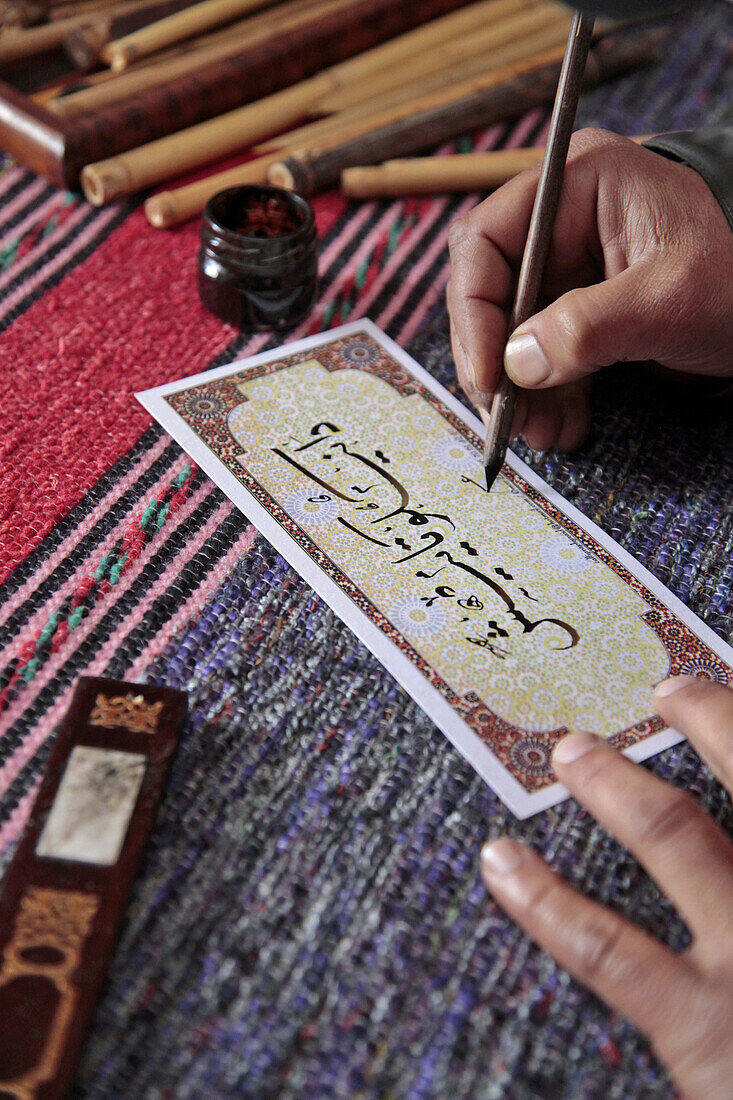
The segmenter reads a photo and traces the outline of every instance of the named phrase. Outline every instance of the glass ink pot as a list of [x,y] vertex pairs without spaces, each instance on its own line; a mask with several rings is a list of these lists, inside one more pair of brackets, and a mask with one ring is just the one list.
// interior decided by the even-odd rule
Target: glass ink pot
[[248,185],[226,189],[213,196],[206,205],[201,226],[198,265],[198,286],[201,301],[216,316],[245,331],[266,331],[290,329],[307,315],[316,298],[318,282],[317,235],[313,210],[304,198],[293,192],[267,185]]

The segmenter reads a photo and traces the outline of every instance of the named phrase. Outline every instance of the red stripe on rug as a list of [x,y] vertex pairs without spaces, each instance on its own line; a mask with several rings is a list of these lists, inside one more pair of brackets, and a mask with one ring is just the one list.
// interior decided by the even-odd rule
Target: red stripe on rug
[[[152,420],[134,398],[133,392],[202,371],[232,340],[236,332],[203,310],[195,288],[199,222],[195,221],[169,233],[151,229],[140,209],[11,325],[0,340],[0,583],[139,437]],[[329,193],[314,203],[320,235],[328,231],[345,207],[340,196]]]

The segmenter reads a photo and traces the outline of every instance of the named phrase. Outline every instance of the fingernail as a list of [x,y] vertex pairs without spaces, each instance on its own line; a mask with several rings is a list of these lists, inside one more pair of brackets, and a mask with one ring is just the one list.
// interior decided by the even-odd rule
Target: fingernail
[[553,753],[553,762],[564,764],[570,764],[599,745],[599,739],[589,732],[580,732],[567,735],[557,745]]
[[655,697],[662,698],[669,696],[689,685],[696,682],[697,678],[689,675],[678,675],[666,679],[657,684],[654,690]]
[[508,837],[502,837],[494,841],[485,844],[481,853],[481,866],[485,874],[489,877],[509,875],[517,868],[522,859],[524,854],[522,846],[517,842]]
[[521,385],[528,386],[535,386],[546,380],[551,372],[551,368],[536,338],[529,333],[513,335],[508,342],[505,351],[505,367],[507,372],[514,381]]
[[475,366],[473,361],[464,348],[465,362],[470,381],[474,388],[478,389],[477,374]]

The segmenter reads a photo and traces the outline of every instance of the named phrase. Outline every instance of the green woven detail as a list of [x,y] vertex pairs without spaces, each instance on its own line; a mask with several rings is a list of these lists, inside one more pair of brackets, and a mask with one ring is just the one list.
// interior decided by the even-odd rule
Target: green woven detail
[[336,301],[331,301],[324,311],[321,323],[321,331],[325,330],[329,328],[336,308]]
[[98,565],[94,575],[96,580],[100,580],[104,577],[111,555],[112,554],[106,554]]
[[36,656],[29,661],[21,671],[21,675],[26,682],[27,683],[31,681],[35,675],[39,665],[39,661]]
[[168,514],[170,506],[170,502],[166,502],[162,507],[156,521],[157,528],[160,529],[164,524]]
[[157,508],[157,501],[151,501],[146,507],[140,521],[140,528],[144,530],[147,526],[155,512]]
[[115,585],[119,581],[120,575],[128,555],[128,551],[125,551],[120,560],[111,567],[109,575],[109,581],[111,585]]
[[40,235],[41,240],[48,235],[56,228],[59,218],[58,212],[52,216],[44,227]]
[[176,488],[180,488],[188,478],[190,476],[192,468],[191,464],[189,464],[180,472],[174,480],[173,484]]
[[364,287],[371,260],[371,257],[367,257],[359,266],[355,277],[354,284],[357,289],[361,289]]
[[70,631],[72,631],[78,626],[79,626],[86,614],[86,608],[83,606],[78,606],[68,618],[68,626]]
[[391,225],[388,240],[386,253],[388,257],[395,251],[403,232],[409,223],[399,218]]
[[15,260],[17,255],[19,244],[19,239],[16,239],[10,242],[0,253],[0,267],[4,270],[11,266]]
[[43,629],[39,638],[37,648],[41,648],[54,634],[59,620],[59,612],[52,612],[46,625]]

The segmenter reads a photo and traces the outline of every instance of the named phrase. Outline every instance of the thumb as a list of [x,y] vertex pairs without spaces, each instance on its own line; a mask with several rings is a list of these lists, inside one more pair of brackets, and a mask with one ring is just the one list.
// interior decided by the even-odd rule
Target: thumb
[[619,360],[646,360],[661,357],[669,343],[671,323],[669,305],[664,309],[663,300],[640,263],[603,282],[570,291],[516,329],[508,342],[505,352],[505,368],[510,378],[523,388],[547,388],[577,380]]

